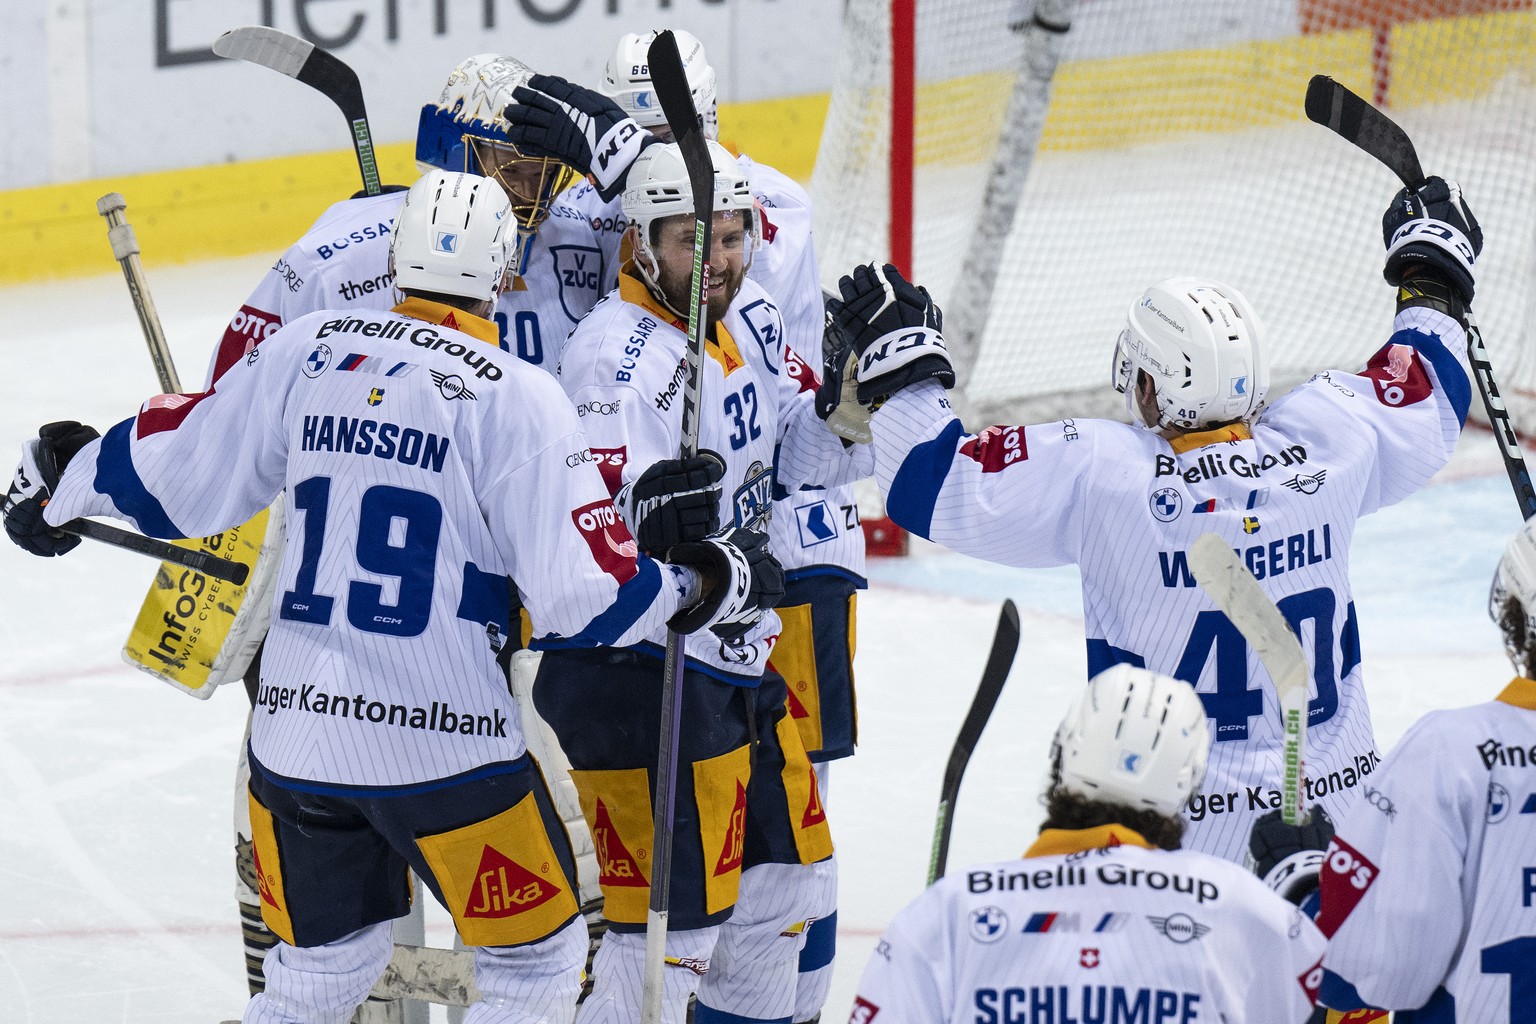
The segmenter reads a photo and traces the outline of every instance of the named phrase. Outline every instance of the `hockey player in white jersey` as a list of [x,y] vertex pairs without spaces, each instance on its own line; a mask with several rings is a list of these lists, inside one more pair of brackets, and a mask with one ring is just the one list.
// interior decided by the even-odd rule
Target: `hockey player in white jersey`
[[390,958],[390,921],[409,909],[408,867],[424,878],[476,952],[476,982],[483,997],[466,1018],[472,1022],[570,1021],[588,941],[576,903],[573,855],[536,763],[526,753],[518,712],[494,658],[508,631],[511,581],[541,622],[574,642],[627,644],[664,628],[751,629],[783,584],[759,537],[743,530],[670,549],[671,566],[640,555],[608,495],[574,412],[552,377],[498,352],[488,315],[507,268],[511,203],[486,177],[432,172],[411,187],[393,233],[392,273],[405,299],[391,311],[319,310],[275,332],[202,394],[158,396],[100,438],[77,423],[49,424],[25,449],[4,503],[5,529],[19,544],[42,555],[68,550],[54,526],[79,515],[115,515],[161,538],[207,534],[243,521],[283,492],[291,510],[251,736],[251,809],[264,918],[283,940],[266,958],[267,988],[247,1005],[246,1022],[338,1021],[361,1003]]
[[[552,158],[523,154],[507,140],[500,111],[511,101],[513,90],[533,73],[524,63],[508,55],[478,54],[455,66],[436,100],[421,107],[415,153],[418,169],[492,175],[511,201],[516,222],[515,249],[509,268],[511,285],[501,291],[493,315],[501,348],[553,374],[568,330],[606,290],[602,236],[621,234],[623,225],[595,223],[570,200],[576,174]],[[209,368],[205,386],[212,386],[227,369],[278,328],[316,310],[351,307],[386,310],[397,300],[388,258],[393,226],[404,195],[398,188],[373,197],[361,196],[333,204],[299,240],[284,252],[229,322]],[[237,874],[251,988],[260,990],[260,953],[273,942],[258,918],[257,894],[249,884],[249,826],[244,820],[243,797],[237,795],[236,820]],[[245,673],[253,702],[257,665]],[[245,636],[234,636],[230,645],[247,644]],[[260,630],[241,618],[240,629]],[[236,794],[245,790],[242,767]],[[230,662],[237,679],[242,665]]]
[[[776,481],[769,533],[773,550],[786,568],[786,596],[777,609],[782,627],[768,669],[785,677],[789,711],[816,770],[824,799],[828,790],[831,761],[852,755],[857,735],[852,655],[856,628],[856,591],[866,587],[864,537],[851,484],[830,488],[806,487],[790,492]],[[610,132],[628,120],[666,143],[674,138],[651,79],[648,53],[657,31],[624,34],[610,55],[596,93],[553,76],[534,75],[507,113],[510,134],[532,152],[546,152],[584,170],[590,155],[583,137],[566,127],[577,113]],[[810,198],[799,184],[771,166],[736,155],[750,182],[760,226],[759,244],[747,272],[776,301],[788,345],[812,367],[820,365],[824,315],[820,277],[811,237],[812,213]],[[830,986],[837,924],[835,912],[811,925],[801,957],[794,1021],[809,1021],[819,1013]],[[687,31],[673,30],[687,81],[707,139],[719,139],[716,74],[699,39]],[[570,194],[572,205],[585,204],[594,223],[625,222],[618,196],[604,206],[596,187],[589,185]],[[620,237],[603,231],[604,265],[616,269],[621,264]],[[819,870],[836,871],[836,857],[819,865]]]
[[[767,524],[775,469],[787,481],[837,483],[870,472],[867,449],[847,450],[814,414],[814,374],[792,372],[775,304],[745,273],[757,227],[750,189],[737,163],[718,143],[709,143],[716,183],[707,300],[708,339],[702,359],[698,458],[678,459],[688,299],[693,242],[692,190],[677,146],[652,144],[636,162],[623,199],[634,251],[617,287],[572,331],[559,376],[584,423],[596,457],[643,551],[660,552],[716,522],[751,528]],[[663,996],[665,1020],[681,1024],[689,995],[698,989],[697,1022],[785,1021],[792,1015],[797,961],[807,920],[832,910],[831,878],[812,869],[833,850],[812,767],[784,709],[783,683],[761,676],[778,628],[774,616],[732,644],[692,636],[685,646],[676,820]],[[534,642],[545,653],[533,696],[566,750],[598,848],[608,930],[594,962],[594,990],[581,1009],[582,1024],[638,1019],[651,833],[650,770],[656,765],[664,636],[660,632],[622,651],[581,651],[552,636]],[[671,499],[657,499],[648,466],[659,461],[679,482]],[[536,635],[550,632],[533,616]]]
[[1084,419],[967,433],[948,405],[942,384],[953,382],[935,305],[891,268],[862,267],[845,279],[835,313],[842,347],[822,386],[835,399],[845,370],[857,380],[858,411],[871,414],[880,483],[891,518],[914,533],[968,554],[1023,568],[1076,563],[1081,571],[1089,674],[1126,661],[1194,683],[1212,721],[1213,748],[1208,786],[1190,807],[1190,848],[1240,861],[1255,818],[1280,805],[1283,742],[1276,694],[1253,650],[1196,585],[1185,551],[1199,534],[1217,532],[1232,546],[1304,641],[1312,667],[1305,800],[1337,819],[1356,800],[1379,763],[1361,673],[1359,636],[1348,571],[1350,541],[1357,518],[1408,497],[1431,478],[1453,453],[1471,399],[1462,312],[1473,296],[1473,262],[1482,234],[1455,186],[1435,177],[1417,192],[1400,191],[1384,218],[1387,279],[1399,288],[1392,336],[1359,372],[1325,371],[1266,406],[1268,340],[1253,308],[1233,288],[1187,277],[1160,282],[1132,301],[1114,356],[1113,385],[1125,394],[1132,424]]
[[1489,606],[1518,675],[1492,701],[1468,708],[1431,712],[1409,729],[1372,776],[1362,798],[1341,821],[1322,865],[1319,925],[1329,938],[1320,1001],[1341,1011],[1367,1007],[1398,1011],[1396,1021],[1519,1024],[1536,1016],[1536,521],[1528,521],[1510,541],[1493,578]]
[[1243,1022],[1247,1024],[1302,1024],[1312,1014],[1325,940],[1309,918],[1235,864],[1179,847],[1185,825],[1180,813],[1200,787],[1210,746],[1205,710],[1189,684],[1122,663],[1099,674],[1080,692],[1055,735],[1044,825],[1023,858],[949,872],[897,914],[885,931],[858,985],[850,1024],[1007,1024],[1030,1022]]

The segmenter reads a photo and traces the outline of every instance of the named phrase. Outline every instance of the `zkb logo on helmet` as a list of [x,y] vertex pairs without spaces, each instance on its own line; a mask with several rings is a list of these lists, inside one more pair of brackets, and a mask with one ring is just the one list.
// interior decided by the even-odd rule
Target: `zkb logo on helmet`
[[439,232],[435,239],[434,248],[438,251],[450,254],[456,253],[457,241],[457,233]]

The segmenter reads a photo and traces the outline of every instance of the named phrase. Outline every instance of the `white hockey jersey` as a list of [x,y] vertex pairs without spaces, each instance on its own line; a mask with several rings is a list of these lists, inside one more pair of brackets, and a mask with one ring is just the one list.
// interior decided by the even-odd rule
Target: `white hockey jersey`
[[1362,798],[1339,824],[1321,874],[1322,907],[1317,923],[1330,938],[1320,1001],[1343,1010],[1363,1006],[1414,1011],[1395,1015],[1397,1022],[1521,1022],[1536,1016],[1536,681],[1516,677],[1495,701],[1471,707],[1430,713],[1410,728],[1368,783]]
[[[342,201],[332,205],[299,240],[284,252],[232,318],[220,342],[205,387],[265,337],[304,314],[323,309],[353,308],[390,309],[398,299],[388,265],[394,219],[405,197],[404,191]],[[581,185],[556,197],[527,250],[522,275],[500,294],[494,313],[501,348],[553,374],[569,330],[604,293],[615,269],[605,267],[599,236],[604,233],[576,203]]]
[[[816,415],[806,367],[784,345],[783,328],[774,302],[748,277],[705,350],[702,371],[698,445],[717,453],[725,460],[720,523],[767,532],[775,474],[789,485],[848,482],[872,471],[872,456],[866,447],[845,448]],[[653,462],[675,458],[680,450],[682,395],[686,373],[686,325],[654,301],[641,281],[626,272],[618,285],[570,334],[560,368],[560,382],[574,404],[612,494],[637,479]],[[704,630],[688,638],[685,653],[694,666],[735,684],[756,685],[779,628],[777,616],[769,614],[747,636],[746,645],[732,648]],[[534,616],[535,649],[565,645],[560,630]],[[657,647],[665,644],[665,629],[648,638]]]
[[[761,237],[747,273],[776,303],[788,345],[816,375],[821,368],[824,305],[813,243],[811,201],[804,189],[788,176],[743,154],[736,158],[748,177],[761,221]],[[864,583],[865,543],[851,483],[829,488],[809,487],[792,491],[781,483],[776,488],[776,508],[769,529],[772,547],[792,579],[797,571],[815,566],[832,566]],[[614,286],[624,255],[620,244],[626,223],[619,198],[605,205],[589,185],[575,187],[564,196],[571,205],[579,205],[598,232],[604,251],[604,267],[612,268],[608,287]]]
[[1337,821],[1379,763],[1361,678],[1358,630],[1348,571],[1349,548],[1357,517],[1404,499],[1426,482],[1451,456],[1471,398],[1463,329],[1455,319],[1413,308],[1398,315],[1390,342],[1359,373],[1325,372],[1280,398],[1248,429],[1240,426],[1186,435],[1169,442],[1153,432],[1110,420],[1073,420],[965,434],[936,383],[926,382],[893,396],[873,418],[878,478],[892,519],[913,532],[973,556],[1023,568],[1076,564],[1081,571],[1089,675],[1127,661],[1192,682],[1206,705],[1214,741],[1203,794],[1192,801],[1186,847],[1240,861],[1255,817],[1280,805],[1282,730],[1275,690],[1253,651],[1197,585],[1187,563],[1187,548],[1201,533],[1216,532],[1232,546],[1300,635],[1312,667],[1304,802],[1320,801]]
[[1196,852],[1152,850],[1139,834],[1120,825],[1081,830],[1045,830],[1022,860],[976,865],[945,876],[895,916],[870,958],[857,990],[850,1024],[1088,1024],[1195,1023],[1302,1024],[1312,1012],[1325,940],[1308,918],[1240,867]]
[[642,558],[613,506],[571,405],[552,377],[496,350],[494,325],[446,306],[410,298],[395,311],[321,311],[301,318],[266,339],[203,394],[158,396],[83,450],[69,465],[46,512],[56,524],[78,515],[115,515],[158,537],[202,536],[244,521],[283,492],[290,512],[252,729],[252,753],[268,771],[290,779],[355,786],[398,786],[449,777],[524,754],[518,712],[494,656],[507,634],[511,577],[537,620],[582,644],[628,644],[659,631],[679,606],[692,574]]

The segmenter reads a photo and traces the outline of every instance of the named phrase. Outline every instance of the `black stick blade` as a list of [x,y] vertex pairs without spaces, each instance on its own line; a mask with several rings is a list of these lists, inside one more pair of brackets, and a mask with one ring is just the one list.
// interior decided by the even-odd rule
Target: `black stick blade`
[[1424,175],[1413,144],[1402,128],[1371,104],[1331,77],[1316,74],[1309,82],[1304,104],[1308,119],[1329,129],[1376,158],[1394,172],[1407,187],[1416,188],[1424,183]]

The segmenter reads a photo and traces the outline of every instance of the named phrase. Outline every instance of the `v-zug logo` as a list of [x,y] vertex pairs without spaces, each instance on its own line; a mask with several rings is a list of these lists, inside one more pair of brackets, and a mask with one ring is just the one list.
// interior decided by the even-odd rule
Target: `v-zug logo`
[[434,247],[437,251],[450,254],[456,253],[458,237],[456,233],[446,232],[438,232],[435,239]]
[[558,245],[549,247],[553,262],[563,311],[572,322],[582,318],[599,298],[602,272],[602,256],[598,247],[582,245]]

